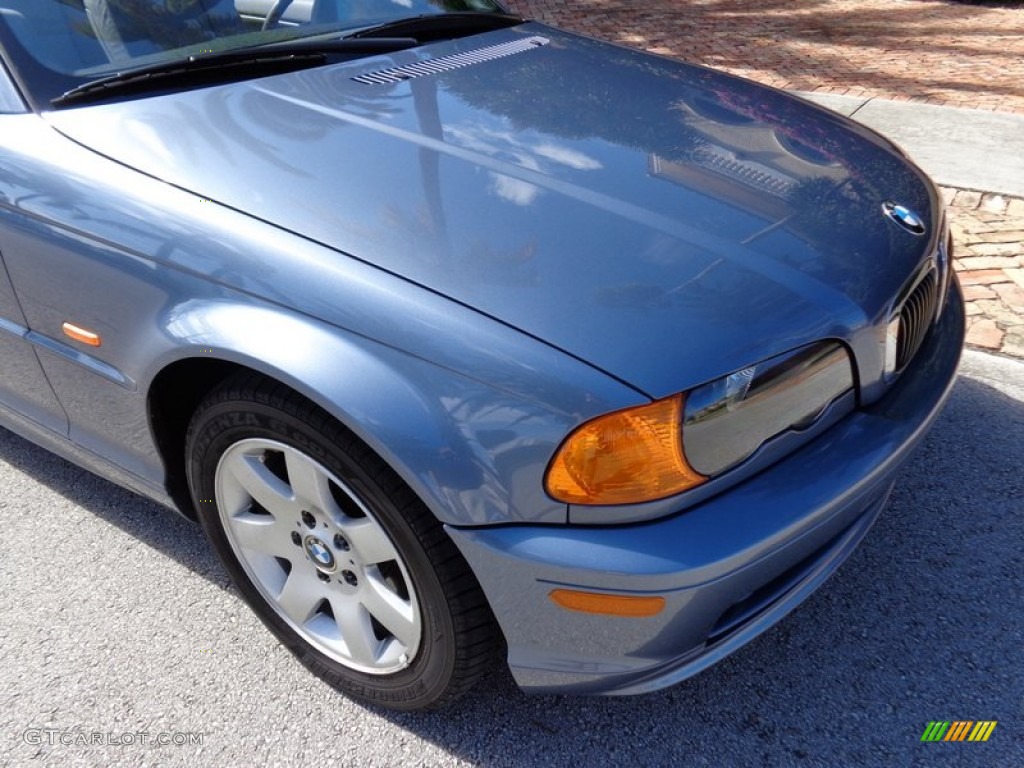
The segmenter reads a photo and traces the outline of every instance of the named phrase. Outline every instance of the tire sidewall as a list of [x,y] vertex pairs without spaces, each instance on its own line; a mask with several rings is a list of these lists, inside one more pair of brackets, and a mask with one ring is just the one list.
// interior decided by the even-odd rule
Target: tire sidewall
[[[455,629],[440,580],[411,523],[402,511],[410,502],[395,504],[377,480],[384,465],[378,458],[377,476],[352,456],[353,439],[344,435],[327,434],[290,414],[263,403],[241,400],[218,403],[200,411],[194,420],[186,449],[188,479],[200,523],[245,600],[279,640],[315,674],[357,698],[399,709],[419,709],[442,694],[453,674],[456,650],[454,642]],[[325,655],[302,638],[275,610],[250,579],[227,538],[217,509],[215,483],[217,465],[226,450],[236,443],[249,437],[275,440],[305,453],[346,484],[390,537],[403,560],[418,601],[422,627],[420,645],[408,668],[385,675],[374,675],[349,668]]]

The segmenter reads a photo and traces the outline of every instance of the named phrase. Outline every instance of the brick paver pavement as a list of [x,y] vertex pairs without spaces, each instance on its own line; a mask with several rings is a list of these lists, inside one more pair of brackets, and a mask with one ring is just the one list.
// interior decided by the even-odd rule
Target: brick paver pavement
[[943,189],[949,205],[950,221],[955,241],[956,267],[967,300],[968,322],[967,344],[1024,359],[1024,200],[961,190]]
[[[520,14],[598,37],[736,73],[777,87],[1019,113],[1024,114],[1024,0],[960,2],[953,0],[646,0],[642,3],[611,0],[509,0],[509,6]],[[1024,359],[1024,200],[964,190],[944,189],[956,246],[956,266],[965,290],[968,312],[968,345]]]
[[1013,112],[1024,114],[1024,0],[962,2],[957,0],[642,0],[509,0],[508,5],[517,13],[605,39],[712,66],[782,88]]

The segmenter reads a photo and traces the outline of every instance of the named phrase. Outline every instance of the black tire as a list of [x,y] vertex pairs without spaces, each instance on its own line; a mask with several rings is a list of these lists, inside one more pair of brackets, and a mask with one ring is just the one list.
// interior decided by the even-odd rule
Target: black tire
[[[378,456],[329,414],[284,386],[255,374],[242,374],[227,381],[204,399],[193,416],[186,438],[187,476],[199,521],[242,596],[276,636],[307,668],[336,688],[361,701],[398,710],[442,708],[474,685],[495,659],[502,642],[496,623],[473,574],[442,526],[402,480]],[[350,589],[335,572],[327,573],[320,569],[347,567],[341,560],[359,549],[343,540],[339,550],[328,526],[337,513],[312,510],[305,526],[290,511],[269,516],[276,537],[265,553],[245,549],[240,532],[256,529],[234,521],[252,521],[267,511],[252,495],[249,509],[235,518],[218,508],[218,486],[229,508],[246,495],[232,492],[236,467],[249,467],[252,457],[242,449],[259,450],[277,444],[284,446],[279,462],[273,450],[258,458],[260,471],[271,471],[270,464],[309,460],[309,467],[326,469],[330,494],[354,516],[363,513],[383,529],[399,557],[393,562],[365,566],[366,573],[345,570],[359,590],[368,590],[372,575],[378,585],[388,568],[387,587],[407,599],[419,629],[415,653],[399,655],[400,670],[358,669],[356,654],[338,656],[334,648],[356,647],[335,622],[344,646],[328,646],[319,634],[291,622],[284,609],[285,587],[280,592],[281,604],[273,596],[274,579],[296,579],[296,584],[313,585],[308,568],[321,584],[306,591]],[[406,647],[367,610],[360,626],[371,627],[374,634],[351,632],[370,644],[376,639],[393,653]],[[333,620],[337,603],[346,611],[365,609],[356,597],[331,593],[317,607]],[[296,550],[285,559],[274,554],[282,547],[279,524],[286,520]],[[332,554],[322,554],[323,542],[335,542]],[[328,626],[318,613],[316,627]],[[342,516],[340,525],[359,520]],[[413,636],[412,622],[402,632]]]

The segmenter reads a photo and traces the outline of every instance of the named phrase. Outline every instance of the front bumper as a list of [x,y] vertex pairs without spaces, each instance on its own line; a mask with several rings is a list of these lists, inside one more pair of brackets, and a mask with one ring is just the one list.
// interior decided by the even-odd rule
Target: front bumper
[[[630,526],[514,526],[472,529],[448,527],[448,531],[472,567],[503,630],[508,646],[508,663],[519,686],[533,692],[615,694],[643,693],[668,686],[699,672],[771,627],[815,590],[851,553],[882,509],[900,465],[937,416],[952,386],[964,337],[964,302],[954,279],[942,316],[901,378],[881,400],[850,415],[827,432],[758,475],[676,516]],[[666,609],[652,618],[625,618],[573,612],[556,606],[547,595],[558,587],[619,594],[663,595]]]

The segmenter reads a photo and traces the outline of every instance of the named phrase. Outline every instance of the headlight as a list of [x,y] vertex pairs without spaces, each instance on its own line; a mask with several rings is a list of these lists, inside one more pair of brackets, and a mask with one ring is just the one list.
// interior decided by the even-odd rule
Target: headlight
[[848,351],[838,342],[819,342],[762,362],[685,393],[593,419],[577,428],[562,444],[548,468],[545,481],[547,492],[558,501],[586,505],[636,504],[661,499],[699,485],[741,463],[772,438],[790,430],[800,430],[811,426],[830,404],[853,387],[853,371]]
[[822,342],[763,362],[696,389],[688,395],[684,417],[685,453],[692,466],[698,471],[711,476],[720,474],[746,459],[768,440],[788,430],[799,430],[810,426],[835,399],[853,387],[851,360],[844,347],[835,342]]

